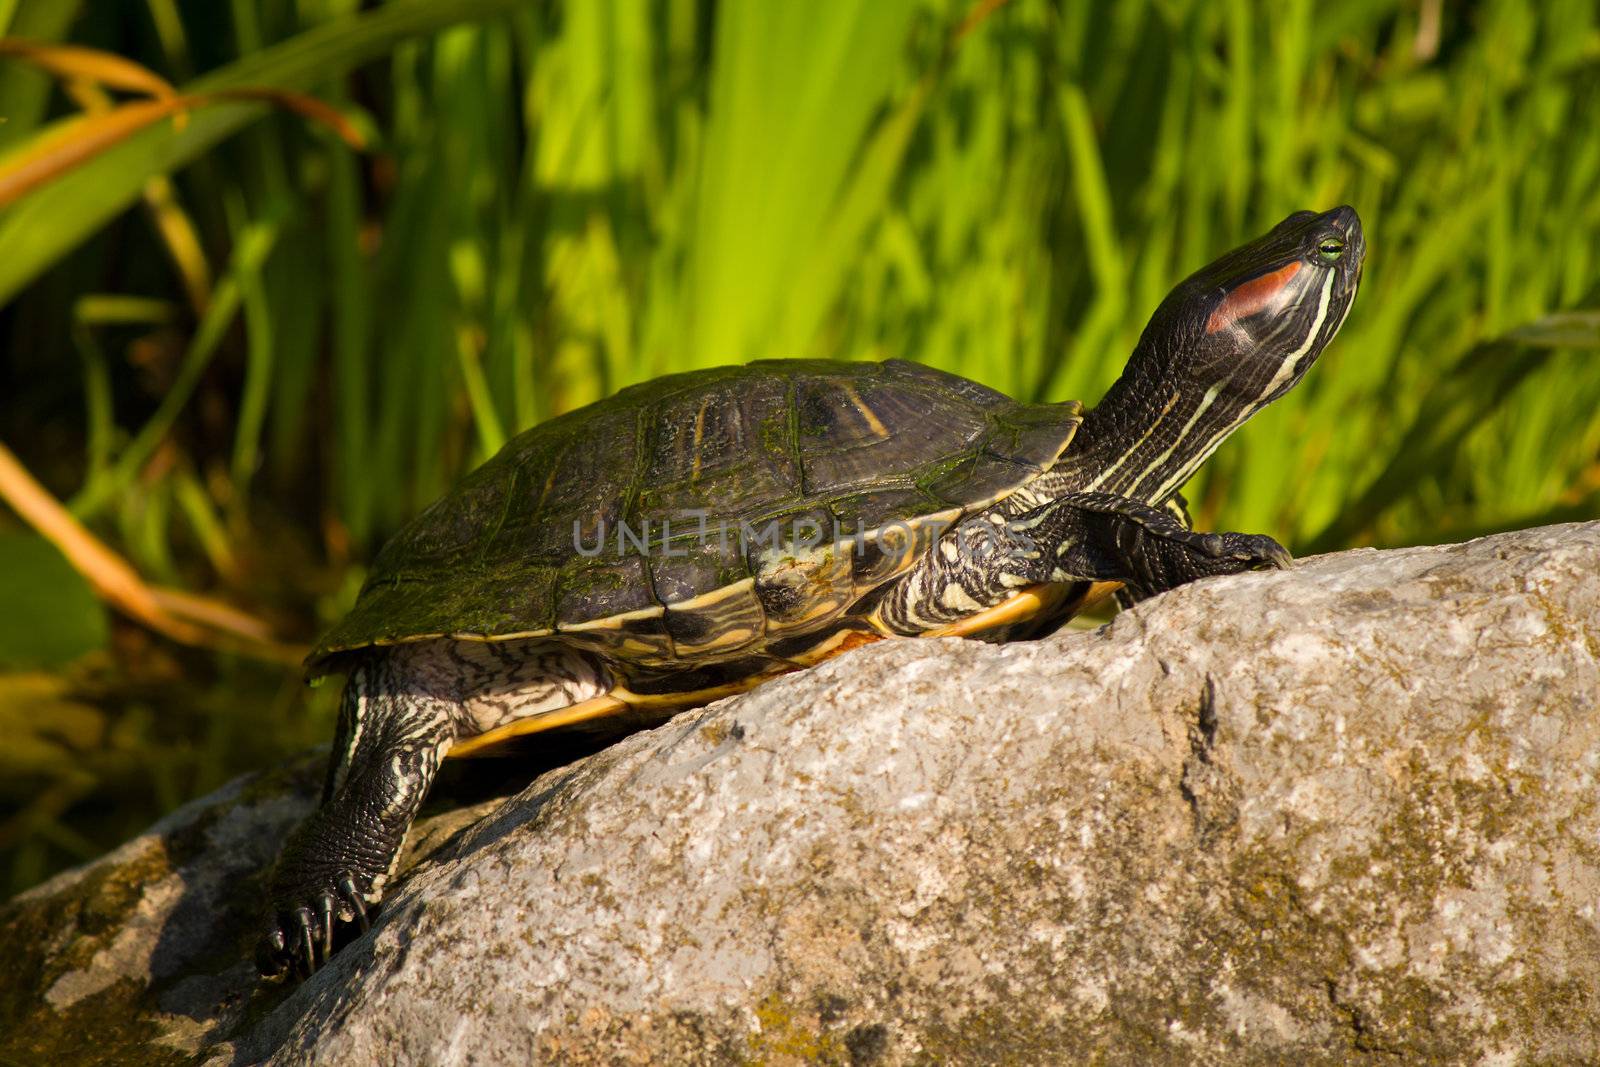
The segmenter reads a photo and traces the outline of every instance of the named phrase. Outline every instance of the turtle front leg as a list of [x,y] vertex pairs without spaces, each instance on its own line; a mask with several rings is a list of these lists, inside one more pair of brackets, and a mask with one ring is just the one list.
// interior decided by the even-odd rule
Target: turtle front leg
[[1187,512],[1149,506],[1125,497],[1095,493],[1074,493],[1053,499],[1012,517],[997,509],[963,521],[899,581],[887,588],[872,610],[878,624],[896,633],[919,634],[999,604],[1031,584],[1085,581],[1120,581],[1136,601],[1200,578],[1266,567],[1285,568],[1292,562],[1288,552],[1269,536],[1239,533],[1196,533],[1179,518]]
[[369,906],[379,903],[406,835],[454,735],[454,703],[427,694],[407,691],[390,655],[374,654],[352,671],[346,684],[322,805],[289,836],[271,876],[269,891],[272,913],[256,953],[262,974],[276,977],[291,969],[310,974],[332,954],[335,922],[355,922],[366,929]]
[[[1180,494],[1176,493],[1162,505],[1162,509],[1169,514],[1186,530],[1193,530],[1193,521],[1188,511],[1186,499]],[[1115,599],[1121,609],[1128,609],[1152,595],[1138,590],[1132,586],[1124,584],[1115,592]]]
[[1201,578],[1265,568],[1287,568],[1292,561],[1290,554],[1270,536],[1235,532],[1201,533],[1191,529],[1172,508],[1155,508],[1124,497],[1097,493],[1075,493],[1058,498],[1015,518],[1008,526],[1012,534],[1031,543],[1033,552],[1020,553],[1030,574],[1050,573],[1044,580],[1122,580],[1134,602]]

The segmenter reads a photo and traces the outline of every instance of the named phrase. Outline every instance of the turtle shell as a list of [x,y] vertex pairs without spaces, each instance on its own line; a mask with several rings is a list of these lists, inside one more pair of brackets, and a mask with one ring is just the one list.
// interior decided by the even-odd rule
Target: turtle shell
[[762,656],[828,629],[865,596],[908,567],[960,517],[990,505],[1047,471],[1067,447],[1082,417],[1078,403],[1027,405],[963,378],[910,362],[767,361],[668,376],[627,390],[523,432],[397,533],[382,549],[351,613],[322,639],[307,661],[313,674],[325,673],[340,652],[444,636],[496,640],[554,635],[631,668],[668,675],[694,664],[719,664],[736,674],[741,657]]

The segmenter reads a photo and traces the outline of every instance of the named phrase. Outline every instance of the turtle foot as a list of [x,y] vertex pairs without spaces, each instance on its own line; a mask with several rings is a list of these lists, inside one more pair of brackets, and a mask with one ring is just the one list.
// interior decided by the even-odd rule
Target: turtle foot
[[335,935],[354,923],[362,934],[370,928],[370,894],[358,890],[356,873],[345,871],[339,873],[334,885],[293,901],[275,900],[272,919],[257,946],[256,961],[262,977],[275,978],[286,976],[308,977],[331,957],[335,950]]
[[1244,565],[1239,569],[1288,569],[1292,564],[1292,556],[1280,543],[1266,535],[1229,532],[1220,534],[1200,535],[1206,538],[1216,540],[1215,551],[1206,552],[1215,558]]
[[386,828],[380,820],[354,818],[337,803],[318,810],[291,835],[272,875],[269,888],[270,914],[256,951],[257,966],[264,977],[308,976],[328,961],[348,932],[357,936],[369,929],[372,907],[378,903],[405,827]]

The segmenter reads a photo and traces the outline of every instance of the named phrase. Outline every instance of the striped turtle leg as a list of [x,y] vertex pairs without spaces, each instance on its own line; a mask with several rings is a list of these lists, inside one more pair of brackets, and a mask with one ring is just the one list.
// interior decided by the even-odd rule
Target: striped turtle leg
[[331,955],[335,921],[367,923],[366,908],[380,900],[407,832],[455,735],[458,704],[411,683],[396,652],[373,652],[350,673],[346,685],[322,803],[288,838],[269,882],[272,915],[256,956],[263,974],[278,975],[291,968],[311,972]]
[[[1170,515],[1186,530],[1194,530],[1193,522],[1187,507],[1187,502],[1181,493],[1175,493],[1161,507]],[[1114,593],[1120,608],[1127,609],[1152,595],[1138,591],[1132,586],[1125,584]]]
[[1123,581],[1138,600],[1204,577],[1264,568],[1286,568],[1292,560],[1287,551],[1269,536],[1234,532],[1200,533],[1188,528],[1169,511],[1111,494],[1073,492],[1022,514],[1007,525],[1012,535],[1031,544],[1033,552],[1000,553],[999,565],[1005,570],[1020,560],[1027,575],[1050,581],[1080,579]]
[[1260,568],[1289,566],[1290,556],[1277,542],[1263,535],[1193,532],[1168,510],[1107,493],[1070,493],[1008,519],[999,511],[968,519],[953,531],[881,601],[876,613],[885,626],[899,633],[917,634],[999,603],[1030,584],[1078,581],[1122,581],[1138,600],[1199,578]]

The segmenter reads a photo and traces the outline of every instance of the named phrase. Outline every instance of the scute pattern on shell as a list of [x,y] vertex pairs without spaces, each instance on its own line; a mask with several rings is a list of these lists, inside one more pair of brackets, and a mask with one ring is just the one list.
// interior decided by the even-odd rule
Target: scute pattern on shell
[[[764,613],[771,622],[772,590],[749,590],[761,562],[740,547],[739,528],[807,517],[827,530],[868,537],[895,522],[939,529],[954,517],[988,505],[1047,471],[1070,442],[1082,415],[1078,404],[1027,405],[968,380],[909,362],[768,361],[674,375],[634,387],[524,432],[396,534],[380,553],[354,609],[319,645],[308,661],[315,673],[337,652],[444,635],[502,637],[579,628],[572,641],[597,645],[623,659],[671,663],[673,633],[715,643],[704,620],[662,607],[699,597],[713,604],[715,627],[757,609],[717,593],[744,581],[740,594],[769,594]],[[898,571],[866,558],[832,584],[832,596]],[[617,530],[620,523],[652,539],[648,553],[618,549]],[[781,600],[784,617],[807,620],[806,594]],[[596,555],[577,552],[575,542],[593,549],[603,528],[606,540]],[[662,549],[663,519],[670,522],[670,554]]]

